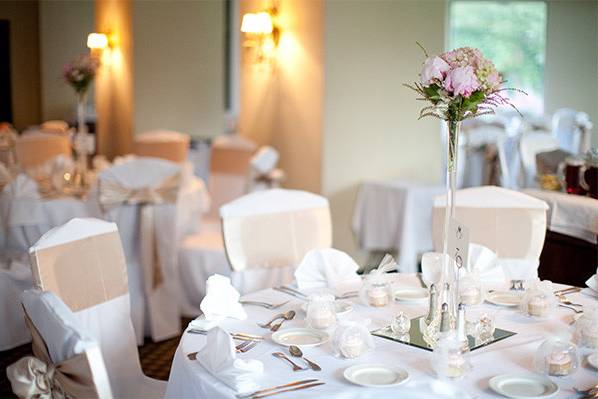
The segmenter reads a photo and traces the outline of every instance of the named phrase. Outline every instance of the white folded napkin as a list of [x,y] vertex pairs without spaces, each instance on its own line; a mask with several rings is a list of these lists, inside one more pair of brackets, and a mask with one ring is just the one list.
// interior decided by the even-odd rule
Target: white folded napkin
[[271,171],[275,168],[279,158],[279,153],[273,147],[269,146],[262,146],[251,159],[250,163],[251,163],[252,168],[260,174],[265,174]]
[[232,318],[240,320],[245,320],[248,316],[239,301],[240,294],[231,284],[230,278],[218,274],[214,274],[207,279],[206,286],[206,294],[199,307],[204,314],[190,323],[192,327],[207,329],[214,327],[220,321],[226,318]]
[[[597,274],[593,274],[586,282],[586,286],[589,288],[583,290],[584,293],[591,296],[598,297],[598,279]],[[598,269],[597,272],[598,274]]]
[[294,275],[299,289],[320,288],[327,287],[336,290],[359,288],[362,282],[360,277],[356,273],[359,267],[349,255],[341,251],[330,248],[313,250],[307,253],[297,268]]
[[469,266],[471,271],[478,273],[479,277],[482,282],[494,282],[501,283],[506,281],[506,276],[502,267],[497,263],[498,259],[496,253],[490,249],[482,245],[470,243],[469,248]]
[[215,327],[208,332],[205,346],[197,354],[196,359],[208,372],[238,393],[242,393],[256,390],[258,386],[255,380],[257,376],[263,373],[263,363],[257,360],[242,360],[236,358],[236,350],[232,339],[228,333],[219,327]]

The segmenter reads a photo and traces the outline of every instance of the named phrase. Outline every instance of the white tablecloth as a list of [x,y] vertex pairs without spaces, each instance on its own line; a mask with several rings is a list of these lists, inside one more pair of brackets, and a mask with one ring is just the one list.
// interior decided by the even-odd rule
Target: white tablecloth
[[532,189],[527,189],[522,191],[527,194],[543,200],[547,202],[549,206],[547,221],[548,230],[570,236],[582,239],[592,243],[597,243],[598,227],[598,200],[593,198],[551,191]]
[[[307,371],[296,373],[286,364],[272,356],[271,352],[287,350],[271,342],[266,331],[257,326],[255,322],[266,322],[274,312],[256,307],[246,306],[249,318],[244,321],[227,320],[220,325],[229,332],[243,332],[264,335],[269,339],[239,357],[258,359],[264,363],[264,373],[257,381],[260,386],[268,387],[308,378],[318,378],[325,381],[325,385],[276,397],[311,398],[361,398],[434,397],[429,391],[425,394],[425,388],[436,379],[431,364],[432,353],[427,351],[374,336],[376,346],[375,350],[357,359],[334,358],[330,342],[314,348],[304,348],[305,356],[322,366],[322,372]],[[488,398],[499,397],[488,388],[488,378],[505,373],[527,374],[533,372],[533,356],[543,340],[554,334],[570,334],[573,312],[564,308],[558,308],[552,317],[546,320],[533,320],[519,314],[516,310],[486,304],[481,306],[496,315],[497,327],[517,332],[514,336],[484,348],[471,352],[472,371],[461,380],[450,382],[451,386],[464,391],[475,398]],[[235,393],[209,373],[196,361],[189,360],[186,354],[200,350],[205,342],[205,336],[185,333],[176,352],[169,380],[166,397],[179,399],[190,398],[235,398]],[[363,363],[382,363],[406,368],[410,375],[410,381],[397,389],[374,389],[358,387],[345,380],[342,375],[343,370],[350,366]],[[397,302],[388,308],[374,309],[358,304],[354,301],[354,311],[344,317],[361,319],[370,318],[372,330],[387,325],[400,309],[412,318],[426,313],[426,305],[408,305]],[[598,372],[586,365],[585,356],[592,352],[586,349],[578,349],[583,358],[579,369],[571,377],[553,380],[561,387],[557,398],[572,397],[572,387],[582,388],[593,386],[598,378]],[[284,324],[283,328],[304,326],[305,313],[299,309],[302,301],[294,299],[289,304],[274,313],[294,308],[297,312],[297,319]],[[284,294],[270,289],[246,296],[249,298],[277,302],[292,298]],[[588,305],[597,303],[595,298],[579,293],[567,295],[572,301]],[[418,284],[414,274],[397,275],[397,284],[414,286]]]
[[369,251],[376,250],[397,250],[399,270],[403,272],[416,272],[418,265],[418,257],[421,253],[433,250],[432,235],[432,216],[433,200],[435,196],[445,193],[446,189],[442,186],[434,186],[399,180],[394,181],[366,182],[361,186],[357,197],[353,215],[352,228],[359,241],[361,248]]

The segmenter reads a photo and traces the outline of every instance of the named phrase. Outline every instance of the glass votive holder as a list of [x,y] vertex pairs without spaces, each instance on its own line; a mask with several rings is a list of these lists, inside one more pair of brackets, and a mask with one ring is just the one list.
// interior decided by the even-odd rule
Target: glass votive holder
[[347,358],[357,358],[363,353],[364,349],[364,341],[360,333],[354,333],[352,334],[347,334],[340,343],[340,351],[343,356]]
[[386,282],[372,282],[367,289],[367,297],[369,305],[375,307],[382,307],[386,306],[390,303],[391,299],[390,288],[390,284]]
[[552,285],[550,281],[535,281],[529,289],[527,290],[522,299],[520,307],[521,312],[525,315],[538,318],[543,318],[548,317],[556,306],[557,301],[555,296],[553,293]]
[[584,308],[584,312],[575,323],[575,334],[574,334],[577,344],[584,347],[594,349],[598,349],[598,307],[594,306],[589,306]]
[[452,334],[445,338],[440,338],[433,352],[432,361],[433,367],[436,373],[439,378],[459,379],[466,375],[471,368],[469,360],[469,351],[465,349],[462,343],[457,339],[455,334]]
[[571,342],[557,338],[549,338],[542,343],[535,354],[534,361],[534,368],[539,372],[548,375],[558,377],[565,377],[573,373],[577,368],[579,363],[576,346]]
[[398,336],[404,335],[409,333],[411,326],[411,321],[403,312],[399,312],[392,322],[390,326],[393,333]]
[[474,275],[470,274],[462,278],[459,285],[459,293],[460,303],[467,305],[475,305],[480,304],[483,300],[483,294],[481,280]]
[[309,297],[309,301],[307,306],[306,319],[307,325],[312,328],[319,329],[326,329],[333,326],[336,322],[336,315],[334,301],[334,296],[330,294],[314,294]]

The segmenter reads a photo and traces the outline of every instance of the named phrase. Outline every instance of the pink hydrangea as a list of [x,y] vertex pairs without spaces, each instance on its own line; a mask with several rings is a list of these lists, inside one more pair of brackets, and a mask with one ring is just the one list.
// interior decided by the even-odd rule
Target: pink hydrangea
[[437,82],[441,83],[450,68],[449,64],[441,58],[437,56],[433,57],[430,57],[425,61],[420,77],[421,84],[426,87],[429,86],[436,81]]
[[460,95],[467,98],[481,86],[476,76],[474,69],[471,65],[459,67],[450,70],[447,75],[444,81],[444,88],[454,96]]

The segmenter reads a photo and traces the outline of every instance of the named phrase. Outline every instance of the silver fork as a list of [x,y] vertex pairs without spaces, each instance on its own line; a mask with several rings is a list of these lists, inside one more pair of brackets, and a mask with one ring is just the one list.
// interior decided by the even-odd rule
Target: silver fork
[[579,313],[583,313],[583,310],[578,309],[571,306],[570,306],[560,303],[559,306],[569,309],[579,314]]
[[[235,347],[236,352],[239,353],[244,353],[250,350],[260,343],[257,341],[245,341]],[[196,360],[196,359],[198,352],[196,352],[198,351],[187,354],[187,357],[191,360]]]
[[264,302],[259,301],[243,300],[238,302],[245,305],[251,305],[263,307],[270,310],[275,309],[277,309],[285,305],[291,301],[287,301],[277,304],[272,304]]
[[583,307],[583,305],[581,304],[574,303],[572,302],[562,294],[557,294],[559,299],[561,303],[572,306]]

